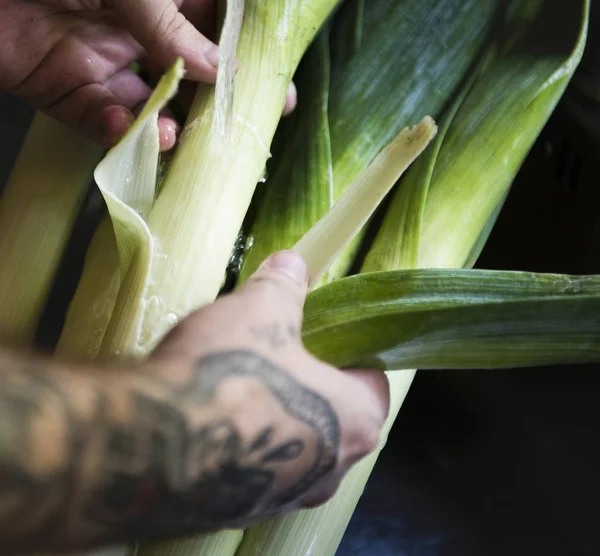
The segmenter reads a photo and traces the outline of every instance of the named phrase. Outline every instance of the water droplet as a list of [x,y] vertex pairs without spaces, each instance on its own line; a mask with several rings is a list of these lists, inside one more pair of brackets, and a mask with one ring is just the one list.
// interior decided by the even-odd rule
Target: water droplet
[[268,173],[266,167],[265,167],[262,174],[261,178],[259,179],[259,183],[261,183],[261,184],[266,182],[268,178]]
[[178,316],[174,313],[168,313],[165,318],[166,322],[169,327],[173,327],[177,325],[178,321]]

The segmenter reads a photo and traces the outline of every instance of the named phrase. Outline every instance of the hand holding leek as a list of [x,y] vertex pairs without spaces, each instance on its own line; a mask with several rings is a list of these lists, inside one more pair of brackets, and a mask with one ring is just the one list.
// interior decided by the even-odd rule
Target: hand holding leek
[[[216,0],[136,0],[118,1],[50,0],[42,2],[31,0],[3,0],[0,7],[0,88],[27,99],[49,115],[75,128],[106,147],[111,147],[118,142],[133,122],[134,115],[149,97],[151,88],[127,66],[136,61],[157,77],[179,56],[185,60],[187,80],[215,83],[219,61],[219,48],[207,37],[214,33]],[[178,125],[170,112],[165,111],[159,121],[161,145],[165,151],[175,144]],[[292,110],[294,103],[294,93],[291,87],[286,110]]]
[[116,541],[160,539],[243,526],[290,511],[319,504],[331,497],[348,469],[375,448],[388,411],[389,397],[387,380],[381,372],[342,372],[313,358],[304,348],[299,334],[308,282],[306,267],[299,255],[284,251],[270,258],[243,288],[196,313],[172,331],[146,363],[133,367],[124,362],[113,368],[81,367],[61,362],[27,360],[0,351],[0,470],[0,551],[61,550],[87,548]]
[[[261,493],[265,474],[239,475],[234,456],[255,454],[276,437],[268,427],[258,434],[245,416],[250,390],[260,398],[255,378],[261,363],[240,364],[248,343],[269,368],[285,366],[287,372],[306,361],[300,380],[306,389],[315,361],[301,349],[290,360],[281,320],[256,327],[257,318],[291,315],[280,299],[273,314],[266,301],[251,304],[247,289],[210,305],[219,293],[236,238],[257,211],[238,288],[269,252],[293,247],[305,257],[315,286],[336,252],[341,254],[321,281],[328,282],[344,277],[351,265],[361,263],[361,274],[318,289],[307,305],[302,337],[311,353],[334,365],[377,365],[388,369],[478,366],[522,366],[544,363],[597,361],[600,353],[600,279],[448,270],[382,270],[471,266],[486,239],[519,166],[563,92],[580,59],[586,39],[589,1],[501,2],[497,0],[358,0],[334,15],[338,0],[227,0],[217,88],[200,84],[175,156],[158,182],[159,155],[158,120],[183,76],[183,60],[171,66],[134,125],[96,169],[95,176],[110,213],[94,240],[58,347],[61,354],[120,361],[125,368],[107,398],[118,401],[117,419],[132,405],[122,401],[133,385],[126,383],[128,357],[145,358],[160,346],[135,379],[146,385],[133,391],[143,427],[103,436],[99,446],[117,451],[104,472],[139,488],[120,497],[95,495],[91,515],[122,528],[113,538],[146,537],[145,523],[158,535],[188,532],[178,510],[203,494],[216,505],[210,516],[229,512],[223,526],[248,523],[240,517],[239,486]],[[382,444],[352,472],[330,504],[250,528],[136,548],[137,556],[199,554],[280,556],[333,555]],[[205,412],[188,411],[190,391],[219,398],[214,359],[205,359],[207,345],[228,357],[223,367],[237,390],[226,416],[240,423],[240,435],[206,433]],[[362,241],[368,258],[363,262],[356,255],[362,225],[409,164],[435,135],[434,123],[427,117],[414,131],[401,129],[416,123],[427,114],[443,119],[435,142],[399,184],[374,241]],[[273,140],[290,81],[307,46],[332,14],[296,76],[302,89],[299,115]],[[415,372],[390,374],[391,414],[380,436],[384,442]],[[159,508],[158,500],[172,485],[188,487],[183,495],[167,500],[169,512],[140,516],[140,507]],[[261,463],[290,462],[311,453],[286,444]],[[186,465],[184,448],[202,454],[203,443],[226,459]],[[172,393],[147,403],[148,383],[159,375]],[[218,481],[210,482],[216,469],[228,477],[227,506],[219,507]],[[362,393],[381,409],[385,404],[384,382]],[[279,400],[285,379],[278,378],[261,391]],[[274,163],[265,189],[254,195],[271,153]],[[331,368],[318,365],[320,396],[328,387]],[[313,398],[300,394],[281,407],[288,413]],[[204,471],[207,482],[190,490],[189,471]],[[352,400],[352,387],[339,384],[329,397],[332,408],[340,392]],[[267,277],[250,281],[251,294],[260,300]],[[14,517],[22,531],[48,509],[42,507],[29,521]],[[201,512],[195,514],[198,530],[211,529]],[[303,503],[319,502],[329,493],[326,485],[316,498],[304,497]],[[87,490],[67,515],[76,517]],[[127,9],[152,5],[152,1],[129,2]],[[232,63],[235,51],[241,64],[236,78]],[[181,320],[185,321],[160,344],[165,333]],[[238,305],[237,319],[222,317]],[[241,340],[229,345],[223,330]],[[86,404],[100,396],[90,396],[74,396]],[[315,423],[328,427],[317,410]],[[82,525],[68,523],[71,536]],[[97,530],[93,541],[107,540]],[[189,342],[198,333],[204,343]],[[159,420],[159,431],[147,432]],[[560,33],[550,22],[560,21]]]

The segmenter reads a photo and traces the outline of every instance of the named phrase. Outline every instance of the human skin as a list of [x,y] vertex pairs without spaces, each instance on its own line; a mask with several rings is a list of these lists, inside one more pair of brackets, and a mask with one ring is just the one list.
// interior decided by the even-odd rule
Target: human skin
[[103,368],[93,365],[23,355],[0,350],[0,554],[78,550],[127,541],[146,541],[239,527],[302,508],[317,506],[330,498],[350,467],[377,447],[381,429],[388,412],[389,394],[386,376],[377,371],[339,370],[313,358],[303,347],[300,334],[307,284],[305,263],[295,253],[283,252],[273,255],[242,288],[194,314],[171,331],[148,361]]
[[[151,74],[158,76],[179,57],[184,58],[187,82],[182,85],[181,102],[189,103],[193,94],[193,82],[215,83],[219,59],[218,47],[206,36],[214,36],[216,0],[0,0],[0,89],[25,99],[46,113],[75,128],[105,147],[111,147],[122,137],[151,93],[150,87],[128,67],[133,62],[138,62]],[[164,111],[159,121],[162,150],[173,148],[179,128],[169,111]],[[292,83],[288,92],[284,115],[294,109],[297,93]]]

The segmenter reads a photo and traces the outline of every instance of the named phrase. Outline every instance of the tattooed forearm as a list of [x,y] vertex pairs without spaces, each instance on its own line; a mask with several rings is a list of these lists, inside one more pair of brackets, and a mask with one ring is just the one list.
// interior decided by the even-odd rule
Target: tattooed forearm
[[247,351],[214,353],[202,359],[181,380],[170,382],[146,373],[92,380],[74,387],[63,374],[0,370],[0,545],[15,550],[59,548],[69,549],[122,540],[160,538],[243,525],[293,502],[336,466],[340,437],[338,420],[328,401],[264,358]]

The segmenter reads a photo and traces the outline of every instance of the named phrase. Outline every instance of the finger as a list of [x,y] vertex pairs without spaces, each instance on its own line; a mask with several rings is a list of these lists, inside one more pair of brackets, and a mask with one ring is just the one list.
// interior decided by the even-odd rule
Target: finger
[[130,0],[124,1],[110,0],[109,6],[122,16],[126,25],[134,37],[147,51],[150,57],[162,67],[169,67],[179,56],[185,60],[186,78],[211,83],[216,81],[219,58],[218,47],[204,36],[187,20],[173,0]]
[[137,74],[127,69],[123,69],[108,79],[104,84],[105,88],[118,100],[120,104],[136,115],[138,107],[143,106],[150,96],[152,92],[151,87],[144,82]]
[[[158,121],[158,128],[160,151],[165,152],[171,150],[175,145],[180,129],[180,127],[174,115],[167,106],[160,111]],[[142,111],[147,99],[146,97],[144,101],[135,106],[132,111],[136,118]],[[148,98],[150,94],[150,89],[148,86]]]
[[[103,84],[93,83],[76,88],[45,109],[48,114],[76,128],[84,134],[108,148],[114,146],[123,136],[132,124],[134,120],[134,111],[148,99],[152,90],[134,73],[128,70],[118,72]],[[169,134],[167,145],[171,141],[170,134],[165,133],[165,140]]]
[[322,505],[334,496],[343,478],[354,465],[376,449],[380,444],[380,432],[389,411],[389,384],[386,376],[382,371],[368,370],[351,370],[344,373],[346,378],[350,378],[352,382],[352,387],[345,386],[344,391],[348,397],[358,402],[356,407],[361,407],[360,419],[356,410],[352,414],[347,416],[344,422],[353,424],[344,433],[343,447],[339,466],[306,493],[300,501],[303,508],[312,508]]
[[293,112],[297,105],[297,90],[295,84],[292,82],[289,87],[286,95],[286,99],[283,111],[283,116],[287,116]]
[[296,325],[301,325],[304,302],[306,298],[308,287],[308,276],[306,264],[300,255],[291,251],[281,251],[270,256],[255,273],[234,296],[247,301],[249,305],[260,305],[265,311],[271,308],[276,308],[278,313],[285,314],[294,321]]
[[108,148],[113,146],[126,132],[134,121],[134,117],[130,110],[123,106],[119,99],[103,85],[92,83],[77,88],[66,95],[52,105],[43,109],[47,114],[78,130],[91,139]]
[[[380,371],[351,370],[343,372],[345,381],[342,389],[347,399],[354,400],[356,405],[348,407],[347,402],[339,407],[338,413],[341,422],[347,425],[343,431],[343,437],[342,448],[340,453],[341,471],[344,475],[357,462],[376,450],[380,443],[380,434],[389,412],[390,398],[388,381],[386,375]],[[357,407],[360,407],[360,418],[357,418]]]
[[[151,89],[135,74],[126,69],[116,74],[103,85],[91,84],[76,89],[45,110],[50,115],[70,125],[107,148],[114,146],[125,134],[151,94]],[[158,121],[158,128],[161,151],[168,151],[176,144],[179,127],[171,114],[164,111]]]
[[386,420],[389,413],[390,403],[390,388],[388,378],[384,372],[377,370],[362,370],[348,370],[344,371],[345,375],[363,387],[370,396],[370,403],[381,409],[381,425]]
[[180,127],[173,117],[160,117],[158,121],[160,148],[163,152],[171,150],[175,145],[180,131]]

